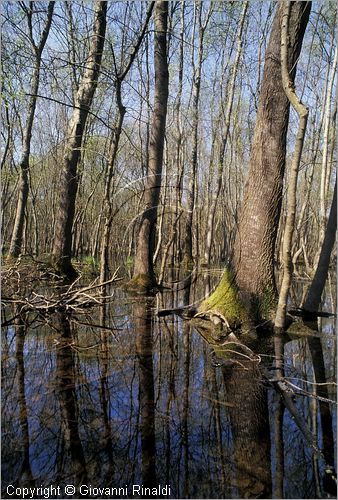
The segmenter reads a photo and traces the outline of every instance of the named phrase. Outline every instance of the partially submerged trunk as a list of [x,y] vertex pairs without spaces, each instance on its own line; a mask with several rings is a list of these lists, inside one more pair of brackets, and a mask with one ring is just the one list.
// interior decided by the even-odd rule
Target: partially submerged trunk
[[68,125],[61,177],[58,217],[56,224],[53,251],[54,264],[57,271],[71,278],[77,274],[71,263],[72,243],[72,232],[75,210],[75,206],[78,184],[77,168],[80,160],[83,137],[86,123],[98,81],[105,38],[107,1],[96,1],[92,37],[88,57],[85,64],[85,70],[77,92],[72,115]]
[[[286,149],[286,137],[288,126],[290,105],[282,84],[280,56],[281,26],[283,8],[280,6],[275,16],[265,57],[265,62],[249,170],[235,243],[232,265],[233,268],[231,278],[228,272],[214,293],[202,303],[201,310],[218,309],[226,318],[232,315],[228,313],[228,298],[229,293],[233,302],[236,297],[235,318],[239,322],[248,312],[255,323],[273,317],[277,299],[277,293],[274,272],[274,254],[276,237],[281,208]],[[291,82],[295,78],[296,67],[306,26],[309,18],[310,2],[293,2],[291,6],[289,29],[288,65]]]
[[167,53],[167,37],[168,1],[156,1],[154,14],[155,24],[154,47],[155,83],[153,116],[150,136],[148,170],[144,195],[144,203],[145,207],[142,216],[137,242],[134,271],[134,275],[131,285],[143,289],[148,290],[156,286],[156,278],[153,266],[153,257],[155,249],[155,228],[157,217],[157,209],[161,186],[163,154],[167,108],[169,79]]

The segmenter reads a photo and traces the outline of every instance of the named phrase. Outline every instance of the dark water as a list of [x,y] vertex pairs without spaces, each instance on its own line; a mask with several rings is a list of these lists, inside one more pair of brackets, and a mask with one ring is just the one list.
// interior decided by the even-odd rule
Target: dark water
[[[134,498],[142,496],[140,486],[157,490],[143,490],[144,496],[153,498],[149,491],[163,498],[324,498],[334,495],[334,483],[325,471],[335,458],[336,405],[312,397],[314,392],[325,387],[328,399],[335,399],[336,341],[333,321],[322,320],[321,337],[310,346],[307,337],[295,338],[284,346],[284,369],[289,381],[299,387],[301,394],[294,397],[294,404],[304,424],[317,439],[322,452],[316,453],[292,415],[284,408],[280,394],[268,380],[275,378],[273,342],[256,349],[260,356],[255,363],[242,356],[235,362],[226,362],[215,355],[214,346],[208,344],[196,329],[176,316],[157,317],[156,310],[188,301],[187,293],[159,295],[155,298],[133,298],[117,290],[115,300],[103,309],[99,307],[81,314],[56,313],[43,319],[33,314],[18,316],[2,333],[2,498],[22,498],[23,487],[32,488],[32,497],[69,498]],[[314,361],[321,381],[325,386],[314,386]],[[74,485],[77,493],[65,495],[65,485]],[[5,320],[16,314],[15,308],[5,310]],[[319,374],[320,360],[324,362],[325,373]]]

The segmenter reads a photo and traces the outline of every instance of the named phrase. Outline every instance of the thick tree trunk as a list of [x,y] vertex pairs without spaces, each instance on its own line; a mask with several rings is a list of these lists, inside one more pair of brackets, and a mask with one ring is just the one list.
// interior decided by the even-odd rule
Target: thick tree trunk
[[58,216],[56,224],[53,251],[54,263],[57,271],[70,277],[76,276],[76,272],[71,264],[72,232],[78,183],[77,167],[81,156],[81,149],[85,125],[97,85],[105,38],[107,1],[96,1],[92,38],[85,70],[78,89],[75,101],[75,106],[69,122],[64,153],[59,202]]
[[35,68],[32,76],[31,91],[28,108],[26,125],[25,127],[22,148],[22,154],[20,162],[20,175],[18,187],[18,200],[11,242],[8,257],[18,257],[21,252],[25,214],[27,206],[29,190],[29,185],[28,176],[32,131],[36,107],[37,97],[39,86],[41,61],[42,53],[46,43],[50,29],[55,2],[53,1],[48,4],[47,18],[45,26],[40,39],[39,46],[35,44],[32,31],[32,20],[33,12],[30,8],[26,13],[29,27],[30,39],[33,48],[35,59]]
[[150,289],[156,285],[156,279],[153,267],[155,228],[161,183],[165,128],[166,121],[169,77],[167,55],[167,35],[168,1],[156,1],[154,15],[155,20],[154,51],[155,77],[154,106],[150,136],[148,170],[145,188],[144,198],[145,208],[143,213],[138,236],[135,260],[133,284],[146,289]]
[[[239,295],[236,299],[242,303],[255,321],[272,318],[276,304],[277,294],[274,273],[274,255],[277,230],[281,207],[286,148],[286,139],[289,117],[289,101],[283,89],[281,73],[280,50],[282,10],[280,5],[275,16],[266,53],[264,69],[249,169],[236,239],[233,260],[234,279],[223,279],[215,293],[218,297],[212,296],[202,304],[202,309],[209,309],[211,304],[227,317],[227,296],[234,297],[238,289]],[[310,11],[310,2],[292,2],[291,7],[289,30],[288,68],[291,79],[295,77],[296,67]],[[242,307],[237,311],[243,311]],[[233,293],[229,294],[231,288]]]

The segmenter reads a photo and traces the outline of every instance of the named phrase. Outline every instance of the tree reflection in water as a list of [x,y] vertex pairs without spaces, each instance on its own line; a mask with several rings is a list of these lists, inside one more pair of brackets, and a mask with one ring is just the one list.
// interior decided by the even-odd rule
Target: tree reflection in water
[[87,467],[83,448],[79,433],[79,418],[78,403],[76,391],[76,380],[74,360],[73,340],[69,318],[66,314],[61,312],[54,315],[53,319],[55,328],[59,333],[58,343],[56,349],[56,371],[55,378],[61,413],[61,425],[65,447],[65,456],[69,452],[71,462],[70,467],[73,477],[69,478],[76,487],[82,484],[87,484]]
[[151,299],[143,304],[136,302],[133,306],[133,321],[135,326],[136,344],[136,356],[138,365],[139,383],[140,424],[141,434],[141,459],[142,481],[145,487],[154,487],[157,485],[156,472],[156,456],[155,433],[155,407],[154,384],[153,353],[153,343],[151,323],[152,323],[152,308],[154,304]]
[[21,482],[30,486],[34,484],[31,468],[29,452],[30,447],[29,430],[26,401],[25,380],[24,352],[25,336],[26,332],[25,319],[24,315],[19,314],[19,310],[16,310],[18,316],[15,320],[16,346],[16,350],[15,354],[17,369],[17,386],[19,417],[21,432],[22,453],[23,459],[19,477]]
[[[325,472],[327,465],[334,467],[334,435],[335,407],[330,403],[303,395],[295,397],[294,402],[304,422],[310,422],[324,453],[317,458],[271,384],[262,383],[262,377],[275,378],[273,346],[260,363],[243,358],[223,360],[213,354],[215,347],[209,343],[188,323],[176,316],[157,318],[156,309],[172,304],[187,304],[194,299],[188,286],[184,292],[156,298],[131,299],[121,295],[113,304],[79,316],[60,313],[42,319],[17,317],[14,324],[4,328],[2,358],[3,391],[2,434],[3,498],[8,484],[48,484],[86,483],[94,486],[127,487],[130,493],[133,483],[147,486],[170,485],[172,498],[309,498],[333,494],[335,483]],[[281,362],[286,376],[308,392],[313,392],[313,364],[317,383],[326,383],[327,376],[334,380],[332,352],[323,341],[307,347],[307,341],[296,339],[281,346]],[[317,394],[325,399],[334,399],[333,385],[317,386]],[[266,348],[257,344],[254,352],[267,353]],[[8,312],[8,317],[17,316],[14,309]]]
[[233,439],[234,457],[236,473],[235,484],[238,488],[239,498],[270,498],[272,486],[270,461],[270,436],[269,419],[267,403],[267,390],[262,384],[262,377],[256,361],[241,360],[241,366],[237,364],[227,367],[222,367],[226,393],[226,401],[229,405],[229,412]]

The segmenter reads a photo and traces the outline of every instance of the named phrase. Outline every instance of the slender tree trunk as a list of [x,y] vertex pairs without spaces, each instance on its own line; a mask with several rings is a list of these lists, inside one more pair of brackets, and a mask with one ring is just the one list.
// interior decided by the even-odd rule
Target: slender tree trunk
[[50,29],[55,2],[51,1],[48,5],[46,24],[42,33],[40,41],[38,45],[35,44],[32,29],[32,21],[33,11],[31,5],[35,5],[31,1],[30,6],[26,12],[29,29],[29,37],[33,48],[35,59],[35,64],[34,71],[32,76],[31,89],[28,108],[26,125],[25,127],[22,148],[22,154],[20,162],[20,175],[18,187],[18,199],[14,224],[10,247],[8,256],[16,258],[21,253],[21,249],[23,236],[24,219],[27,206],[29,190],[29,181],[28,176],[32,131],[36,107],[37,97],[40,79],[40,70],[42,53],[46,43]]
[[56,223],[53,251],[54,264],[58,272],[72,278],[77,274],[71,263],[72,237],[72,232],[78,183],[77,167],[81,156],[81,150],[85,126],[95,91],[97,86],[105,38],[107,2],[96,0],[95,8],[92,39],[84,73],[79,85],[75,101],[75,106],[70,121],[69,121],[62,168],[58,215]]
[[109,159],[106,183],[105,185],[104,200],[104,211],[105,215],[104,220],[103,235],[101,245],[100,276],[100,281],[104,282],[108,280],[109,269],[108,262],[110,232],[113,220],[112,211],[111,188],[119,142],[122,130],[123,121],[126,110],[122,103],[121,94],[121,82],[117,79],[116,90],[116,97],[118,108],[118,117],[115,129],[111,154]]
[[154,6],[154,2],[151,2],[148,9],[145,22],[135,45],[132,51],[129,59],[125,66],[116,76],[116,101],[118,112],[117,122],[115,128],[111,151],[108,165],[104,196],[104,214],[105,212],[103,234],[101,245],[100,278],[101,282],[107,281],[109,273],[109,261],[108,257],[109,249],[109,243],[113,218],[112,193],[111,195],[112,184],[119,145],[126,108],[123,105],[121,92],[122,84],[128,73],[138,52],[146,31]]
[[304,309],[313,312],[318,311],[321,299],[328,273],[332,250],[336,240],[337,218],[337,182],[336,180],[329,218],[327,223],[325,233],[317,266],[314,276],[308,291],[306,299],[304,303]]
[[327,193],[325,189],[327,184],[326,179],[328,176],[328,171],[329,167],[328,162],[329,140],[329,136],[331,121],[331,103],[333,86],[336,74],[337,60],[337,47],[336,47],[333,64],[332,63],[331,73],[329,78],[325,105],[323,142],[322,161],[320,189],[320,205],[319,228],[319,242],[317,255],[315,256],[314,268],[317,266],[325,233],[327,217]]
[[[184,50],[185,8],[185,2],[181,2],[180,21],[180,34],[179,57],[178,80],[178,87],[175,106],[176,130],[176,135],[175,139],[176,143],[175,157],[176,171],[175,194],[175,207],[177,216],[182,210],[182,204],[181,199],[184,167],[183,156],[183,148],[184,138],[182,124],[182,116],[181,107],[182,101],[183,81],[184,59]],[[174,222],[175,226],[173,230],[175,234],[172,249],[172,263],[174,264],[176,257],[179,262],[181,258],[180,237],[180,221],[176,218],[178,225],[176,231],[176,222]],[[160,281],[163,276],[161,271]]]
[[167,35],[168,1],[157,1],[155,5],[154,16],[155,21],[154,50],[155,79],[154,106],[150,136],[148,169],[144,195],[145,209],[142,216],[137,242],[134,271],[133,285],[148,289],[156,285],[156,279],[153,267],[155,229],[161,184],[165,128],[166,121],[169,77],[167,55]]
[[193,225],[195,205],[196,181],[198,162],[198,140],[199,118],[199,110],[201,79],[201,73],[204,54],[204,39],[205,33],[211,14],[213,7],[211,3],[204,22],[202,22],[202,8],[203,2],[200,2],[198,10],[199,44],[198,49],[197,64],[195,68],[194,59],[194,49],[192,54],[193,78],[192,101],[192,134],[193,132],[192,142],[191,165],[187,197],[188,196],[186,227],[185,229],[186,233],[184,251],[184,265],[190,267],[193,262]]
[[291,104],[296,111],[299,117],[299,125],[293,157],[288,182],[288,192],[287,211],[283,243],[283,275],[275,320],[275,328],[284,329],[286,317],[286,310],[293,270],[291,250],[295,223],[298,174],[304,142],[308,116],[308,109],[302,103],[296,94],[288,70],[288,38],[290,14],[290,2],[284,4],[284,10],[282,19],[281,40],[281,65],[283,86],[286,94]]
[[217,204],[222,185],[224,163],[224,159],[229,135],[231,115],[232,111],[235,89],[235,85],[236,79],[242,47],[242,33],[248,7],[248,2],[243,3],[243,9],[239,23],[237,35],[237,46],[235,58],[232,69],[231,81],[230,82],[225,114],[225,121],[223,137],[219,158],[217,184],[216,191],[211,204],[208,216],[205,253],[204,258],[206,264],[210,266],[211,254],[211,250],[214,233],[214,222]]

